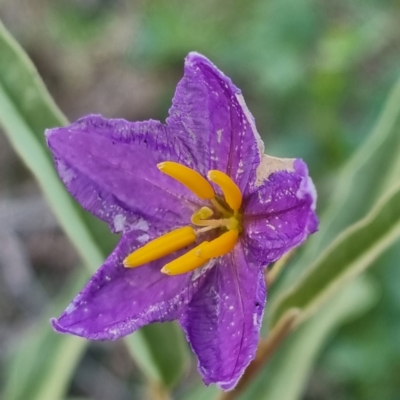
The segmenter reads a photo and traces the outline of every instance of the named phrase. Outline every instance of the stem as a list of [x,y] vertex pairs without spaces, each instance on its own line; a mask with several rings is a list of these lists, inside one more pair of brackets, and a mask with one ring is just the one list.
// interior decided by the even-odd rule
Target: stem
[[172,400],[171,396],[167,388],[165,388],[161,383],[152,380],[148,382],[144,396],[144,400]]
[[267,337],[259,342],[256,357],[250,364],[234,390],[222,393],[218,398],[218,400],[231,400],[235,399],[256,376],[259,371],[270,359],[274,352],[288,335],[294,326],[297,318],[301,313],[299,309],[294,308],[287,311],[271,331]]
[[279,275],[283,269],[283,268],[287,263],[293,256],[295,251],[295,249],[293,249],[285,254],[277,261],[275,263],[271,269],[266,272],[266,274],[265,278],[267,287],[271,287],[271,286]]

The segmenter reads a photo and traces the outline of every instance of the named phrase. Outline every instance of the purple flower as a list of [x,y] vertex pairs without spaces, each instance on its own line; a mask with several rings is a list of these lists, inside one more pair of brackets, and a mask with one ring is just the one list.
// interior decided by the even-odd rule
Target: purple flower
[[179,82],[166,125],[154,120],[133,123],[120,119],[105,119],[97,115],[89,115],[68,126],[47,131],[48,145],[53,153],[57,170],[66,187],[84,208],[109,224],[111,231],[123,234],[117,247],[59,318],[52,321],[54,328],[59,332],[72,334],[95,340],[113,340],[129,334],[146,324],[177,319],[199,361],[198,367],[206,384],[214,383],[226,390],[233,388],[249,363],[255,355],[266,298],[264,271],[265,267],[302,242],[317,229],[318,222],[315,213],[316,193],[304,162],[298,159],[279,159],[264,155],[264,147],[239,89],[205,57],[191,52],[186,59],[183,79]]

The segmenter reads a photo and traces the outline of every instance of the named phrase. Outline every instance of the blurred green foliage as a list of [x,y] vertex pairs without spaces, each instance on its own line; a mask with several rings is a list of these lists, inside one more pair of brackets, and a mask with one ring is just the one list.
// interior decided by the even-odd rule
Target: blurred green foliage
[[[161,87],[157,101],[142,113],[154,118],[165,119],[175,85],[181,74],[183,57],[193,49],[210,57],[243,91],[248,105],[256,119],[258,128],[266,143],[267,153],[277,156],[305,158],[318,188],[320,213],[334,198],[338,171],[358,147],[362,146],[381,112],[385,99],[400,74],[400,3],[396,0],[245,0],[207,0],[201,1],[153,0],[137,2],[102,0],[86,2],[56,0],[41,3],[44,8],[40,27],[25,21],[33,35],[29,39],[22,29],[5,24],[33,54],[44,45],[61,46],[62,61],[72,64],[63,67],[68,71],[79,69],[92,71],[87,59],[79,55],[105,51],[102,59],[106,64],[112,56],[139,73],[150,74]],[[400,276],[400,250],[394,247],[379,258],[369,273],[376,280],[381,296],[369,312],[344,325],[317,359],[313,376],[323,376],[324,388],[314,387],[311,383],[305,395],[305,399],[345,399],[374,400],[396,399],[400,390],[398,375],[400,367],[400,297],[398,287]],[[366,201],[368,196],[375,201],[388,177],[376,173],[374,184],[367,169],[360,172],[359,177],[364,180],[363,199],[350,198],[349,203],[361,219],[373,203]],[[339,207],[336,217],[339,222],[336,234],[355,220],[347,220]],[[55,84],[44,66],[41,71],[50,88]],[[316,245],[310,259],[320,252],[322,245]],[[350,189],[357,196],[357,178]],[[0,16],[7,8],[7,0],[0,8]],[[397,159],[393,157],[387,168],[393,167]],[[396,169],[391,182],[399,181]],[[176,395],[187,392],[181,386]],[[333,239],[327,234],[325,246]],[[55,96],[63,97],[54,86]],[[133,109],[132,114],[119,116],[136,117]],[[379,156],[385,160],[386,150]],[[133,99],[137,93],[128,93]]]

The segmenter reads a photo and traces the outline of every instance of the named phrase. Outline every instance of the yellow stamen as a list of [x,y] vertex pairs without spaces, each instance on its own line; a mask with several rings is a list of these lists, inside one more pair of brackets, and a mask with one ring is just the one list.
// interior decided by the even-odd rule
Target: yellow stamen
[[201,207],[199,210],[192,215],[191,220],[192,224],[198,225],[200,223],[213,215],[213,211],[208,207]]
[[207,259],[221,256],[230,252],[234,247],[236,243],[238,238],[238,234],[239,234],[237,230],[231,230],[226,232],[217,238],[207,243],[202,247],[197,249],[197,256],[203,258]]
[[[199,220],[194,221],[196,222],[191,221],[196,225],[202,227],[209,227],[213,229],[221,227],[225,227],[230,230],[233,229],[238,229],[238,223],[234,216],[230,218],[224,219],[215,219]],[[196,233],[199,231],[195,231]]]
[[203,242],[198,246],[193,249],[180,257],[165,265],[161,270],[162,273],[169,275],[176,275],[186,273],[198,268],[204,264],[209,260],[198,256],[197,252],[201,250],[201,249],[210,242]]
[[216,198],[212,198],[214,199],[210,199],[211,204],[215,207],[215,209],[219,211],[223,216],[229,216],[230,214],[230,212],[222,206]]
[[174,162],[166,161],[158,164],[157,166],[159,170],[181,183],[194,193],[201,199],[208,200],[214,198],[215,194],[213,189],[210,183],[202,176],[197,172],[188,167]]
[[212,170],[208,172],[208,179],[218,185],[221,189],[224,195],[227,204],[231,207],[233,211],[238,211],[241,205],[242,201],[242,193],[238,187],[229,176],[222,172],[218,170]]
[[124,266],[128,268],[136,267],[158,259],[187,246],[196,240],[196,235],[193,228],[189,226],[187,226],[172,231],[147,243],[147,244],[127,256],[123,262]]

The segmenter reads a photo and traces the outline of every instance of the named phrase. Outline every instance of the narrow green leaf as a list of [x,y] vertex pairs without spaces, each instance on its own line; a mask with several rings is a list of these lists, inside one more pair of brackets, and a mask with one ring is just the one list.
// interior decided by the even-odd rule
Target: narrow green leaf
[[333,185],[332,194],[328,207],[321,219],[320,231],[309,240],[304,256],[300,259],[298,264],[304,265],[332,240],[340,231],[361,218],[367,213],[378,198],[392,185],[399,181],[400,171],[400,78],[395,84],[384,106],[382,113],[369,137],[358,149],[341,170],[337,183]]
[[203,382],[199,382],[198,384],[185,391],[177,397],[179,400],[217,400],[221,391],[216,385],[205,386]]
[[0,21],[0,80],[4,90],[7,92],[11,102],[18,105],[20,114],[24,116],[26,123],[31,129],[39,141],[44,142],[43,132],[46,128],[51,127],[64,125],[67,123],[67,119],[58,108],[49,94],[37,72],[36,69],[24,51],[12,37]]
[[320,351],[328,339],[341,324],[362,315],[374,305],[378,298],[378,287],[372,280],[362,276],[336,293],[331,299],[316,315],[306,322],[295,332],[289,337],[282,347],[278,349],[268,365],[240,399],[281,400],[294,400],[302,398],[311,371]]
[[92,400],[91,398],[85,397],[68,397],[67,400]]
[[66,120],[51,99],[33,65],[20,47],[0,22],[0,122],[10,142],[37,180],[53,211],[63,228],[87,265],[94,271],[103,260],[103,256],[87,227],[78,213],[75,203],[66,192],[56,173],[49,153],[46,149],[44,134],[45,128],[65,124]]
[[162,324],[152,324],[145,327],[126,338],[126,342],[133,357],[138,363],[145,375],[151,379],[159,382],[163,382],[166,386],[171,387],[179,381],[188,366],[189,362],[189,356],[183,333],[177,323],[164,323]]
[[49,322],[50,317],[56,315],[61,311],[67,301],[80,289],[87,278],[87,274],[83,269],[59,299],[55,300],[46,314],[34,327],[22,337],[18,343],[18,347],[7,365],[5,385],[1,398],[5,400],[50,400],[61,399],[65,394],[66,389],[77,364],[89,342],[83,339],[75,337],[55,334]]
[[273,326],[286,311],[292,308],[300,308],[302,312],[301,320],[305,319],[320,308],[322,303],[355,276],[365,270],[381,254],[400,237],[400,183],[381,198],[365,218],[350,227],[337,237],[300,279],[296,283],[292,288],[278,295],[271,306],[270,313],[270,325]]

